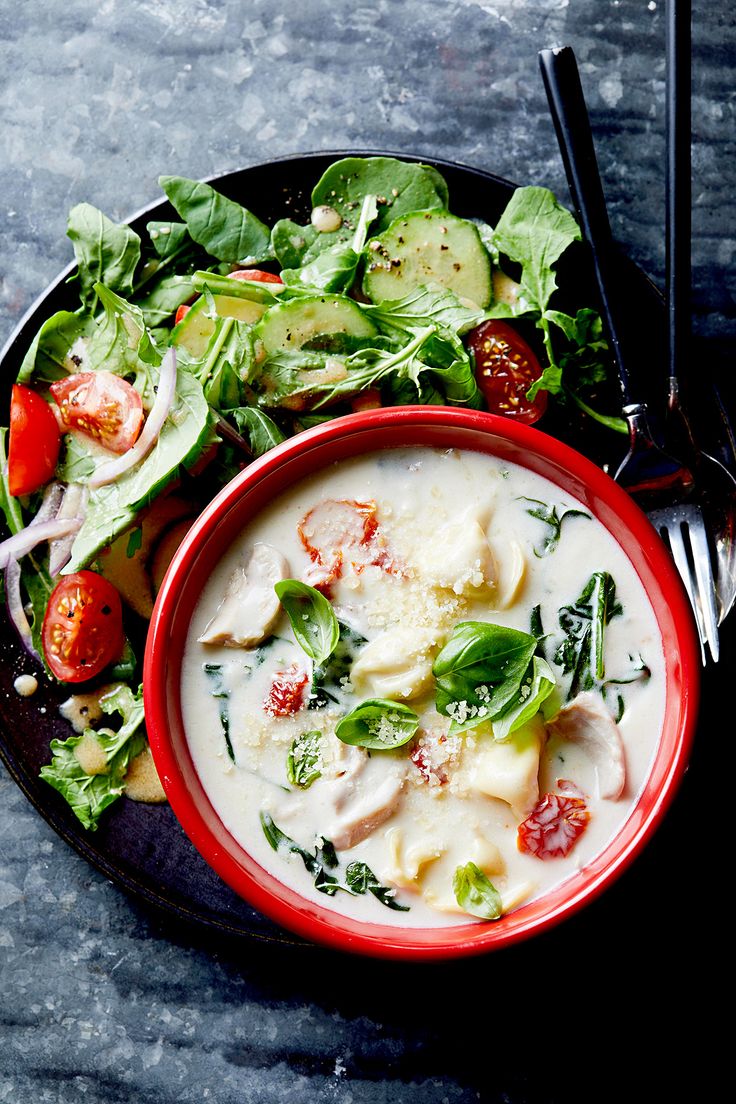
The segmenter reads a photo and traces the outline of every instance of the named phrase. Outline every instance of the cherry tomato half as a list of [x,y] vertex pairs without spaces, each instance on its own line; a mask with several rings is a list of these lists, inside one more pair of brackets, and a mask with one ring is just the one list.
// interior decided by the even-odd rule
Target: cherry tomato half
[[33,493],[48,482],[54,474],[60,447],[60,433],[52,407],[44,398],[28,387],[17,384],[12,387],[8,463],[8,484],[11,495],[21,495]]
[[258,282],[284,284],[279,276],[263,270],[246,268],[232,271],[229,275],[230,278],[235,279],[248,280]]
[[490,412],[510,417],[525,424],[536,422],[545,412],[547,403],[547,391],[540,391],[533,401],[527,399],[526,394],[532,383],[541,376],[542,370],[536,355],[524,339],[508,323],[491,320],[481,324],[467,335],[467,344],[474,354],[476,369],[476,379]]
[[63,577],[51,594],[47,607],[42,630],[43,650],[50,670],[60,680],[73,683],[89,680],[101,672],[106,666],[120,658],[125,644],[122,622],[121,600],[117,590],[109,581],[92,571],[85,570]]
[[124,453],[133,445],[139,434],[143,421],[143,409],[140,395],[131,384],[110,372],[101,370],[74,374],[50,385],[50,390],[59,408],[61,425],[68,430],[76,430],[92,438],[108,449],[116,453]]

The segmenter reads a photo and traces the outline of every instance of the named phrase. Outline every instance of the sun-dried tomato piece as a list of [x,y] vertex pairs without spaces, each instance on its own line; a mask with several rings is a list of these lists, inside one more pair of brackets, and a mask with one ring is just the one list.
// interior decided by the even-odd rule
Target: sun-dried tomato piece
[[307,672],[295,663],[286,670],[275,674],[270,688],[263,702],[263,708],[271,717],[292,715],[300,710],[304,702],[304,693],[308,680]]
[[342,576],[345,564],[349,562],[358,574],[369,566],[378,566],[388,573],[397,573],[398,569],[393,556],[380,532],[377,516],[377,507],[375,501],[338,500],[328,499],[309,510],[297,525],[298,535],[313,564],[306,580],[327,595],[333,582]]
[[590,819],[590,814],[582,798],[547,793],[540,800],[531,813],[518,827],[517,845],[520,851],[532,854],[541,859],[548,859],[562,857],[569,853],[578,838],[585,831]]
[[566,796],[578,798],[586,800],[586,795],[575,783],[567,779],[557,779],[557,788]]

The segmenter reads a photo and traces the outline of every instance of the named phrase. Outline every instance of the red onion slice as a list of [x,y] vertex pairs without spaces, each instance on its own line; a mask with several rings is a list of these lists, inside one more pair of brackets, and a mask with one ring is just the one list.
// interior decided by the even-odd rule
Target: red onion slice
[[175,396],[176,378],[176,358],[174,349],[170,348],[162,360],[156,398],[140,435],[134,445],[118,458],[104,463],[89,479],[87,485],[91,488],[96,488],[110,483],[143,459],[153,446],[159,435],[169,413]]
[[50,520],[58,516],[58,512],[64,500],[65,494],[65,486],[60,482],[54,481],[45,488],[41,504],[35,516],[29,524],[32,525]]
[[[68,484],[65,496],[56,516],[58,521],[70,518],[79,518],[83,524],[86,513],[86,506],[89,493],[87,487],[77,483]],[[66,536],[51,541],[49,547],[49,573],[52,578],[56,578],[70,560],[72,548],[78,529]]]
[[5,588],[7,612],[12,623],[24,648],[34,659],[40,662],[40,657],[33,645],[31,628],[23,606],[21,594],[21,571],[19,563],[14,559],[10,559],[5,569]]
[[18,559],[27,554],[40,543],[56,539],[77,531],[82,523],[80,518],[73,518],[32,523],[23,530],[0,543],[0,570],[4,570],[11,559]]

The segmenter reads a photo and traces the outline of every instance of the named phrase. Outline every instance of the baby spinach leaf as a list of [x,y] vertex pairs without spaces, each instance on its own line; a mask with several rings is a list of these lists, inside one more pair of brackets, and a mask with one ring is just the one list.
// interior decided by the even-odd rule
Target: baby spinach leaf
[[569,701],[580,692],[598,687],[605,677],[604,654],[604,641],[605,627],[613,617],[622,614],[623,608],[617,600],[615,583],[609,572],[596,572],[589,579],[579,597],[572,605],[562,607],[559,611],[559,623],[565,637],[556,650],[554,660],[562,669],[564,674],[572,676],[567,697]]
[[297,269],[304,263],[307,252],[319,237],[319,233],[310,223],[303,227],[289,219],[281,219],[275,223],[271,233],[271,247],[276,258],[283,269]]
[[334,733],[343,743],[378,750],[389,750],[403,746],[411,740],[419,726],[419,717],[405,704],[382,699],[368,699],[339,721]]
[[223,196],[209,185],[177,176],[161,176],[159,182],[171,203],[186,223],[190,236],[212,256],[221,261],[239,264],[256,264],[271,258],[270,231],[266,225],[241,205]]
[[464,911],[482,919],[495,920],[501,917],[503,909],[500,895],[488,878],[474,863],[469,862],[463,866],[457,866],[453,879],[453,890],[457,903]]
[[503,741],[529,721],[535,716],[556,685],[556,679],[546,660],[534,655],[520,686],[517,695],[499,716],[495,717],[492,722],[493,735],[496,740]]
[[[124,792],[125,775],[132,760],[145,747],[145,736],[142,728],[144,717],[141,687],[135,695],[129,686],[119,686],[101,697],[100,704],[106,714],[120,713],[122,721],[118,731],[111,734],[95,733],[93,729],[87,729],[83,735],[72,737],[65,741],[53,740],[51,744],[52,762],[42,767],[40,776],[63,796],[85,828],[95,830],[102,812]],[[100,745],[107,761],[107,772],[91,775],[86,773],[74,751],[85,738],[95,738]]]
[[[70,561],[63,573],[75,572],[88,565],[106,545],[132,526],[138,513],[169,483],[179,476],[180,467],[189,468],[215,439],[209,419],[209,408],[200,385],[186,370],[177,371],[176,393],[171,411],[154,446],[145,458],[114,482],[91,490],[84,522],[75,538]],[[152,366],[152,379],[157,380],[158,370]]]
[[287,777],[289,782],[304,789],[308,788],[322,774],[321,733],[316,730],[299,735],[293,742],[287,756]]
[[77,340],[90,335],[96,329],[91,316],[82,312],[58,311],[43,323],[33,340],[23,360],[17,378],[18,383],[26,384],[32,381],[46,383],[60,379],[75,371],[77,366],[72,358],[71,350]]
[[299,268],[288,268],[282,269],[281,277],[287,285],[314,288],[328,292],[341,292],[349,290],[354,281],[362,252],[365,246],[369,226],[376,218],[378,211],[375,195],[366,195],[363,199],[360,213],[355,231],[350,243],[340,241],[319,253],[313,260]]
[[446,209],[449,201],[446,183],[438,171],[429,166],[404,162],[388,157],[350,157],[338,161],[329,166],[312,192],[313,206],[328,205],[338,211],[344,222],[338,233],[344,236],[352,233],[364,198],[369,195],[377,196],[378,213],[373,232],[380,233],[396,218],[408,212],[431,209]]
[[98,298],[97,284],[103,284],[112,291],[128,297],[132,292],[135,271],[140,261],[141,245],[139,236],[127,225],[114,223],[100,211],[88,203],[80,203],[71,209],[68,220],[67,233],[73,244],[78,266],[78,279],[81,299],[85,307],[93,314],[96,310]]
[[87,344],[82,367],[86,370],[97,370],[103,368],[120,376],[135,375],[137,388],[146,402],[152,403],[154,398],[151,366],[159,366],[162,356],[152,342],[141,309],[102,285],[96,285],[96,291],[104,312]]
[[452,718],[454,732],[499,717],[516,699],[537,645],[534,637],[518,630],[482,622],[467,621],[456,625],[451,638],[435,659],[432,671],[436,681],[436,707],[439,712]]
[[553,552],[557,546],[561,537],[562,524],[567,517],[582,517],[590,519],[591,515],[584,511],[573,508],[564,508],[562,514],[558,514],[558,506],[547,504],[540,500],[533,499],[526,496],[521,496],[521,501],[532,503],[532,508],[528,508],[525,512],[532,517],[543,522],[549,529],[540,548],[534,548],[534,554],[539,558],[545,557]]
[[188,302],[195,293],[191,278],[182,274],[163,275],[146,289],[146,293],[136,298],[136,304],[143,316],[146,326],[157,327],[168,321],[175,313],[180,306]]
[[167,261],[174,257],[178,257],[186,250],[192,249],[193,243],[185,223],[173,221],[151,221],[145,225],[153,248],[158,258],[163,261]]
[[410,911],[409,906],[403,905],[396,901],[396,890],[381,884],[371,869],[363,862],[354,861],[349,864],[346,870],[346,882],[348,886],[355,894],[362,895],[369,891],[385,906],[396,911]]
[[202,668],[211,687],[210,693],[219,703],[219,719],[229,758],[234,763],[236,762],[230,734],[229,698],[230,694],[224,683],[222,664],[203,663]]
[[276,582],[274,589],[289,618],[295,636],[303,651],[319,666],[324,665],[337,646],[339,638],[339,625],[331,605],[327,598],[314,588],[298,580],[289,579]]

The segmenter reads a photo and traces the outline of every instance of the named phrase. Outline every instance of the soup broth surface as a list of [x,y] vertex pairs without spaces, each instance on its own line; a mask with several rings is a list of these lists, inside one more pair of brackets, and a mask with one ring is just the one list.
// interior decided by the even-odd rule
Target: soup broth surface
[[[645,780],[661,731],[665,698],[663,650],[654,614],[633,565],[604,526],[554,484],[520,466],[478,452],[410,448],[384,450],[342,462],[298,483],[252,519],[211,573],[190,624],[181,678],[183,715],[190,752],[208,797],[227,829],[263,867],[307,899],[365,921],[425,927],[464,923],[472,919],[453,888],[456,872],[470,863],[497,890],[504,914],[580,873],[626,821]],[[461,701],[451,706],[453,717],[438,712],[433,664],[462,622],[488,623],[535,635],[556,683],[536,715],[499,741],[491,719],[453,732],[475,704]],[[341,626],[341,641],[333,661],[315,682],[312,662],[299,644],[283,609],[258,638],[259,601],[246,594],[251,563],[238,601],[227,600],[255,548],[260,561],[326,592]],[[354,747],[335,737],[337,723],[368,699],[401,703],[417,715],[418,727],[410,742],[393,749]],[[565,670],[577,653],[572,633],[592,632],[595,654],[597,627],[580,615],[581,598],[594,575],[609,574],[616,590],[602,634],[601,668],[589,678],[590,657],[582,670]],[[373,880],[373,890],[349,893],[348,869],[362,862]],[[541,833],[543,854],[519,848]],[[328,895],[318,889],[326,874],[335,879]],[[221,632],[241,639],[202,642]],[[560,818],[543,831],[547,815]]]

